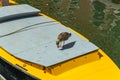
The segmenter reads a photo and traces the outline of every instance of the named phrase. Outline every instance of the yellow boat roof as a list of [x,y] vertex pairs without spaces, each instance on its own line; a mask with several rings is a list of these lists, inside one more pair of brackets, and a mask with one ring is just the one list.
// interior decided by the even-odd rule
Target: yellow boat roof
[[[81,37],[80,37],[70,30],[61,24],[58,23],[50,19],[43,16],[42,16],[23,17],[27,15],[27,14],[32,13],[31,15],[36,14],[37,11],[38,13],[38,10],[31,7],[32,6],[24,5],[16,5],[14,6],[10,6],[3,8],[5,7],[1,8],[5,10],[3,11],[8,11],[7,16],[5,14],[1,15],[1,22],[2,20],[2,18],[5,17],[9,16],[10,17],[4,19],[4,20],[0,25],[0,45],[11,54],[18,58],[32,62],[37,64],[42,65],[46,67],[60,63],[71,59],[88,53],[94,51],[98,49],[99,48],[90,42],[85,40]],[[72,35],[69,40],[66,41],[66,44],[65,44],[63,49],[59,49],[57,48],[55,43],[57,39],[58,34],[62,32],[70,32]],[[14,11],[9,11],[6,9],[11,9]],[[12,18],[10,19],[12,20],[7,20],[8,19],[8,18]],[[17,18],[14,17],[16,16]],[[19,19],[18,17],[19,15]],[[0,10],[1,12],[1,9]],[[19,12],[16,12],[17,11]],[[21,17],[23,18],[20,18]],[[3,26],[5,27],[2,27]]]

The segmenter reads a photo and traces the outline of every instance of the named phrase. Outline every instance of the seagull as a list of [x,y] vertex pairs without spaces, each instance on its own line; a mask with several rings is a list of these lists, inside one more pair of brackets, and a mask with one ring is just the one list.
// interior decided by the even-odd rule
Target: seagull
[[[62,47],[62,49],[64,45],[66,40],[68,40],[68,39],[71,35],[72,34],[67,32],[63,32],[59,34],[56,42],[57,48]],[[62,43],[63,41],[63,45],[61,47],[60,43]]]

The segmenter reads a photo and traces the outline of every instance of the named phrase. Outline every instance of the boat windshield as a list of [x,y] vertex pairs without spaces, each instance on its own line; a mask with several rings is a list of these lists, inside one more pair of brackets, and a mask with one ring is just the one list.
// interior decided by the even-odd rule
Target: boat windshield
[[[39,79],[38,79],[25,73],[14,67],[1,58],[0,59],[0,75],[2,75],[2,76],[4,79],[1,80],[41,80]],[[0,77],[0,78],[1,78],[1,77]]]

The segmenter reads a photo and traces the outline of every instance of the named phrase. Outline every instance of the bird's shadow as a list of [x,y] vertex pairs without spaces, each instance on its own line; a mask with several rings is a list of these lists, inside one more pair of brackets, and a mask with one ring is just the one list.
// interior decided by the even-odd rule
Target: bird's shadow
[[62,49],[59,50],[63,50],[71,48],[75,45],[76,41],[72,41],[74,42],[71,42],[67,44],[64,45]]

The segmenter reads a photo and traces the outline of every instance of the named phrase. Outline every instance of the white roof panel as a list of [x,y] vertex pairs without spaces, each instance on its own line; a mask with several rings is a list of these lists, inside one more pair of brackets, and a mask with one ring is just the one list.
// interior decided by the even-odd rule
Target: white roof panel
[[23,17],[27,16],[34,15],[40,12],[40,10],[30,6],[26,4],[22,4],[20,5],[6,6],[0,8],[0,22],[14,18]]
[[[95,45],[90,42],[85,40],[73,32],[62,25],[47,18],[43,16],[35,16],[37,17],[33,17],[21,19],[4,22],[0,24],[0,45],[1,46],[11,54],[17,57],[37,64],[42,65],[46,67],[68,60],[86,54],[90,52],[99,49]],[[56,42],[58,34],[62,32],[68,32],[72,33],[72,35],[65,43],[65,45],[63,49],[58,49],[55,42]]]

